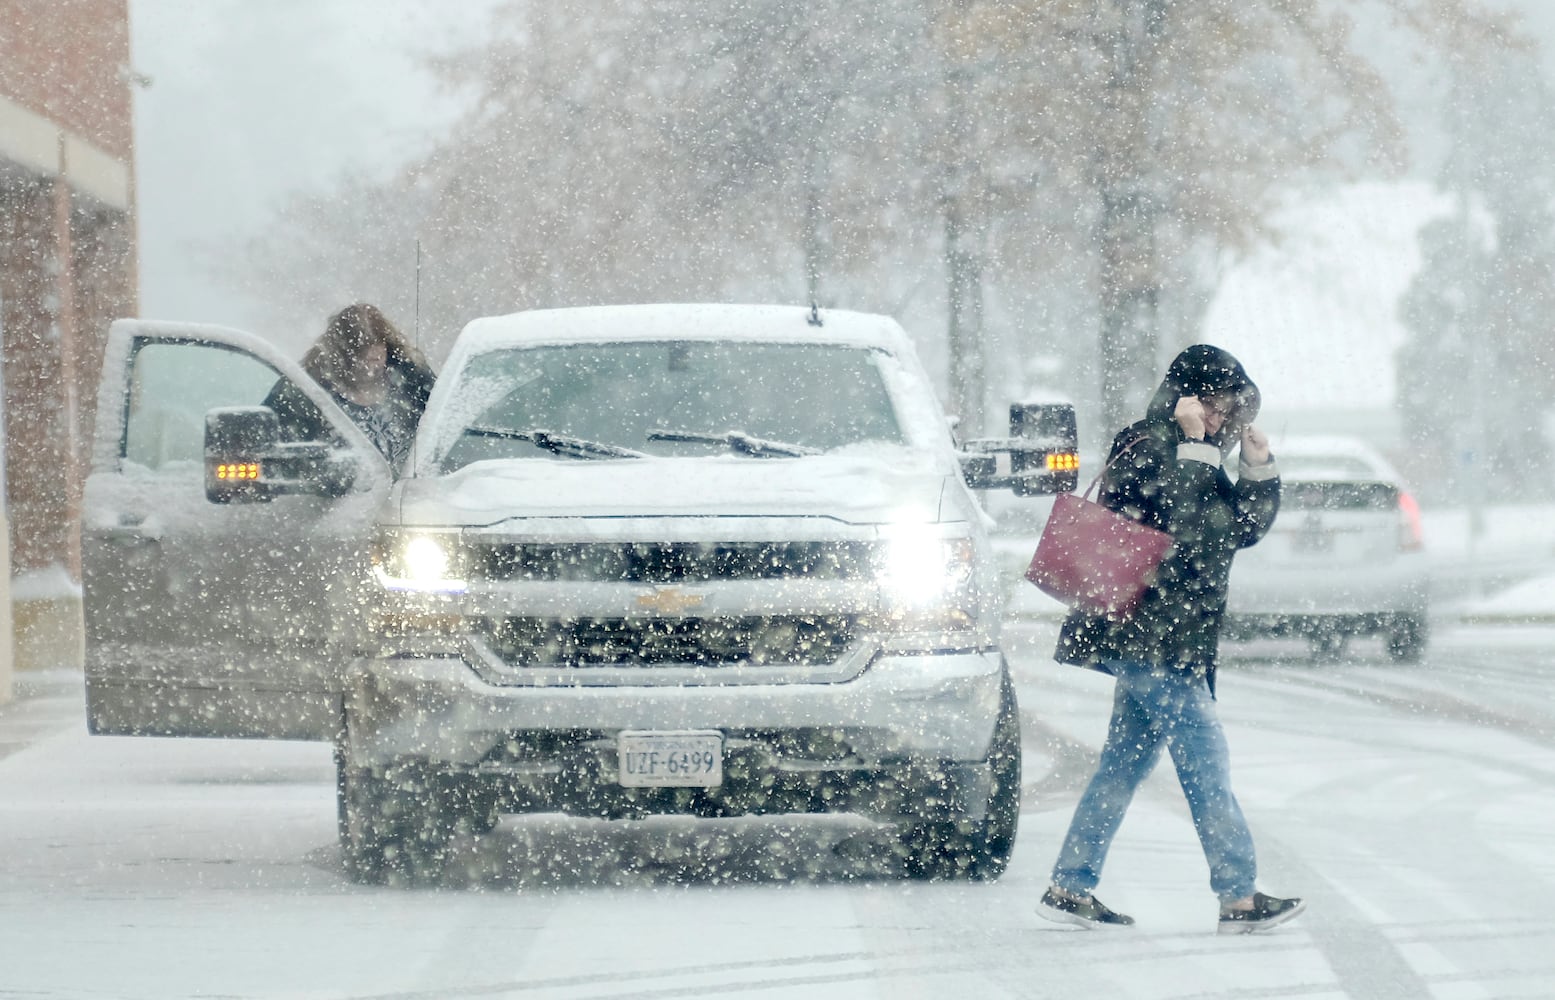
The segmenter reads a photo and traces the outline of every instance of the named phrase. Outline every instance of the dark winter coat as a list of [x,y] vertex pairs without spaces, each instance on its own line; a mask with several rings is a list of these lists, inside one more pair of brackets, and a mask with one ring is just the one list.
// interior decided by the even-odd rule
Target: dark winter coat
[[[1099,495],[1101,504],[1173,535],[1173,541],[1152,585],[1132,612],[1121,616],[1095,615],[1076,609],[1065,620],[1054,657],[1061,662],[1104,669],[1105,661],[1122,660],[1158,664],[1207,676],[1211,692],[1231,564],[1237,550],[1260,541],[1274,521],[1279,506],[1280,482],[1273,461],[1256,467],[1242,463],[1234,484],[1221,464],[1256,415],[1261,398],[1237,359],[1219,348],[1197,344],[1178,354],[1150,403],[1144,418],[1121,431],[1113,440],[1109,462],[1136,441],[1104,474]],[[1234,393],[1238,401],[1219,432],[1207,442],[1188,442],[1173,414],[1180,397]]]
[[[390,387],[386,404],[382,408],[364,407],[340,396],[328,385],[324,386],[341,410],[373,440],[393,468],[398,469],[406,457],[435,380],[435,374],[423,365],[406,359],[391,357],[388,363]],[[335,437],[323,415],[302,390],[286,379],[281,379],[272,389],[263,404],[276,412],[280,423],[282,439],[290,441],[318,441]]]

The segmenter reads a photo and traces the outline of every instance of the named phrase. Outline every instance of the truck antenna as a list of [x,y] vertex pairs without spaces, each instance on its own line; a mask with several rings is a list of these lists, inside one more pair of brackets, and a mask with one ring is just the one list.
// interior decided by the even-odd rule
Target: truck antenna
[[[413,311],[413,325],[412,338],[416,349],[424,357],[419,332],[419,325],[422,261],[421,242],[418,236],[414,243],[415,258],[413,284],[414,288]],[[414,468],[417,458],[417,449],[420,436],[419,419],[416,427],[412,428],[411,437],[411,450],[406,462],[407,467]],[[404,497],[401,491],[399,498],[402,515]]]

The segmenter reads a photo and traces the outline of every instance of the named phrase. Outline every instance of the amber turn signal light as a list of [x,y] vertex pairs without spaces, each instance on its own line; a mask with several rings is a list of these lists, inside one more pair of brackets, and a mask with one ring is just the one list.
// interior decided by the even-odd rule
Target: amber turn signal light
[[1062,472],[1079,471],[1079,457],[1076,452],[1061,451],[1046,453],[1046,469],[1050,472]]
[[221,463],[216,466],[215,477],[219,480],[235,481],[242,480],[252,480],[256,481],[260,478],[261,470],[260,462],[237,462],[235,463]]

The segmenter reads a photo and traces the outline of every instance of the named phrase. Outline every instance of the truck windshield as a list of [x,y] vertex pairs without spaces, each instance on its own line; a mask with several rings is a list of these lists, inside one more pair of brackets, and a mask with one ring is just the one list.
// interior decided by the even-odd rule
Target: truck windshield
[[838,345],[715,341],[633,341],[543,346],[495,350],[475,356],[464,367],[438,422],[439,468],[447,472],[484,459],[548,457],[521,433],[540,427],[550,433],[652,456],[730,454],[729,438],[783,442],[797,454],[825,451],[865,441],[904,442],[875,351]]

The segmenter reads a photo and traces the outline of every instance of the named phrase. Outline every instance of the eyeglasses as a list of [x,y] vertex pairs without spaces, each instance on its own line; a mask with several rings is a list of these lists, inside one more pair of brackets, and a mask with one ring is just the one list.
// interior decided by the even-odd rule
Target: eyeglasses
[[1214,413],[1224,420],[1228,418],[1236,407],[1236,397],[1224,396],[1209,396],[1201,398],[1201,402],[1207,410]]

